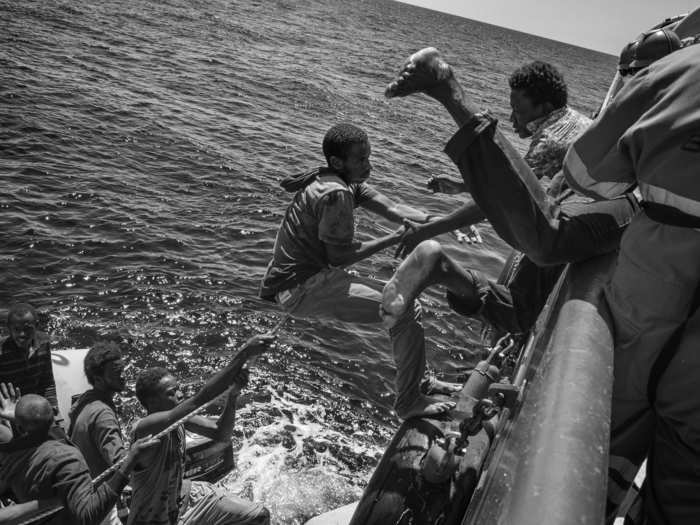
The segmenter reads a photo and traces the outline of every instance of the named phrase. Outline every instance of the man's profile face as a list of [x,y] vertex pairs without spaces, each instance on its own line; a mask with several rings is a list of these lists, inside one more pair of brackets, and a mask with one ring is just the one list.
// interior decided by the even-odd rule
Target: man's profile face
[[513,130],[517,133],[520,138],[526,138],[531,136],[530,131],[526,127],[528,123],[534,120],[545,116],[546,112],[543,104],[534,104],[532,100],[526,95],[524,90],[516,89],[512,89],[510,95],[510,103],[512,111],[510,116],[510,120],[513,126]]
[[371,152],[370,142],[366,141],[365,142],[352,144],[348,151],[345,159],[342,159],[342,166],[341,171],[347,183],[358,183],[366,181],[369,178],[372,167],[369,160]]
[[177,380],[174,376],[169,374],[160,379],[158,385],[157,392],[151,400],[151,407],[152,411],[161,411],[170,410],[178,405],[182,401],[184,397]]
[[122,359],[115,359],[104,364],[104,368],[102,376],[105,386],[113,392],[120,392],[124,390],[126,386],[126,380],[123,374],[124,368],[124,364]]
[[31,312],[27,312],[22,315],[12,315],[9,320],[8,325],[10,335],[12,339],[18,347],[24,350],[29,350],[33,341],[36,330],[36,320]]

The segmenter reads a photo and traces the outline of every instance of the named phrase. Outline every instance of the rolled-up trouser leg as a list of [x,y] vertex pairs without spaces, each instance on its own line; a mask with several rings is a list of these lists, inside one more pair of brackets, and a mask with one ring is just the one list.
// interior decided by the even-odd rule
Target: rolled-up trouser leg
[[[641,214],[636,216],[623,237],[616,268],[606,294],[615,326],[615,345],[608,502],[608,510],[620,503],[639,466],[651,448],[648,487],[645,491],[645,509],[655,508],[671,523],[683,523],[681,514],[672,519],[674,495],[669,494],[666,500],[654,494],[664,494],[665,488],[677,482],[677,491],[688,482],[687,463],[696,471],[695,487],[700,500],[700,464],[688,457],[686,449],[698,450],[700,443],[700,403],[686,378],[693,378],[692,385],[696,384],[698,375],[690,366],[693,361],[687,356],[674,357],[659,386],[659,393],[654,412],[649,404],[648,388],[651,372],[661,352],[686,320],[700,279],[700,232],[659,224]],[[687,355],[690,350],[680,347]],[[685,362],[688,369],[678,363]],[[694,509],[700,512],[700,504]]]
[[456,133],[444,149],[457,166],[473,198],[501,238],[514,248],[523,252],[537,264],[558,264],[578,261],[615,250],[618,246],[621,234],[630,219],[639,209],[632,197],[592,203],[570,211],[566,210],[547,195],[538,179],[506,138],[495,129],[495,122],[484,116],[477,116]]
[[[382,292],[385,283],[377,280],[356,276],[339,269],[329,269],[318,273],[300,286],[287,303],[282,305],[285,310],[300,317],[337,320],[362,324],[379,324],[383,321],[380,315],[380,307],[382,303]],[[396,366],[396,407],[409,406],[418,397],[422,378],[425,372],[425,340],[423,327],[420,321],[421,313],[419,303],[414,301],[389,329],[393,355]]]
[[421,312],[420,303],[414,302],[389,330],[394,358],[397,368],[395,382],[397,395],[394,408],[399,412],[413,404],[420,394],[420,384],[425,372],[425,340],[424,329],[421,322]]

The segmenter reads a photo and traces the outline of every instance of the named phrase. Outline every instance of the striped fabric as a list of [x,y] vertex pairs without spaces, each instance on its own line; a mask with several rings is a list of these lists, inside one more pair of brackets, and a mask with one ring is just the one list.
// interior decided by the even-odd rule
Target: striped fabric
[[14,387],[18,387],[23,395],[31,393],[41,395],[47,399],[56,410],[58,405],[52,367],[51,356],[48,337],[45,333],[36,331],[35,341],[28,353],[18,347],[10,337],[5,340],[0,348],[0,383],[12,383]]

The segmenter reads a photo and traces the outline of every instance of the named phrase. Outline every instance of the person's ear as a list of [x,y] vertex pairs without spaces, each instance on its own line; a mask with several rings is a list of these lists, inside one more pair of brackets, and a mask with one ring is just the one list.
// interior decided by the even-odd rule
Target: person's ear
[[332,168],[337,171],[341,171],[343,169],[344,165],[344,161],[340,157],[332,155],[331,157],[330,155],[329,163]]

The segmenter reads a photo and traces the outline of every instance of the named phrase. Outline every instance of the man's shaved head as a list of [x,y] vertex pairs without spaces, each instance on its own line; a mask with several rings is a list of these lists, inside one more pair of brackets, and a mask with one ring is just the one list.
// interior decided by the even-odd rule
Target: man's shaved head
[[48,432],[54,420],[54,414],[52,406],[47,399],[39,395],[33,394],[28,394],[21,397],[17,403],[15,410],[15,416],[17,425],[26,433],[30,435],[37,435]]

